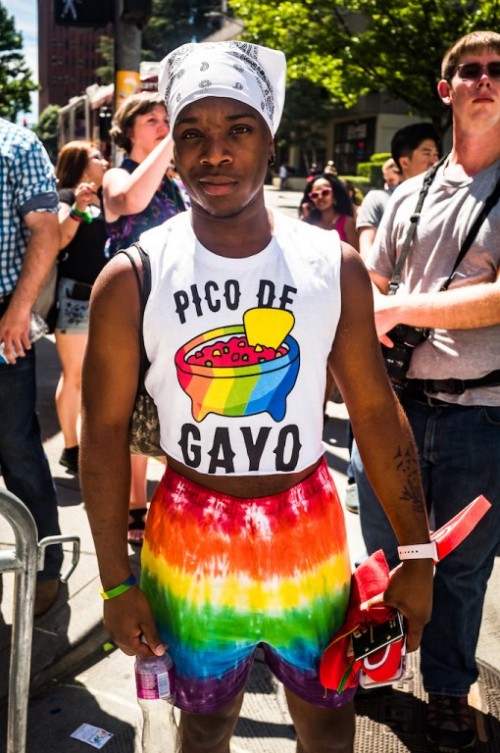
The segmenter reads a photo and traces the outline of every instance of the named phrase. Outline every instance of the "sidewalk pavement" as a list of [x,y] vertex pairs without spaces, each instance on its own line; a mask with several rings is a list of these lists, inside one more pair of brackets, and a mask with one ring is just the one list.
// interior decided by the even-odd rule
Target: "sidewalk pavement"
[[[77,479],[58,464],[63,445],[54,408],[54,394],[60,371],[53,337],[46,337],[37,344],[38,380],[38,409],[44,445],[58,492],[60,520],[62,533],[81,537],[81,562],[62,591],[54,608],[34,624],[27,752],[34,753],[46,748],[53,753],[85,752],[89,747],[69,736],[81,723],[90,723],[113,732],[114,736],[106,746],[106,753],[140,751],[140,718],[134,697],[133,660],[113,648],[102,624],[102,602],[99,596],[100,582],[93,544]],[[287,711],[283,690],[261,662],[256,663],[235,736],[234,753],[240,748],[261,753],[291,753],[295,749],[293,728]],[[500,631],[500,610],[497,597],[500,585],[500,565],[498,560],[488,591],[478,652],[482,670],[477,704],[495,724],[494,740],[480,751],[500,751],[498,724],[500,717],[500,658],[498,650]],[[413,738],[391,733],[391,713],[408,733],[408,726],[418,729],[425,703],[417,698],[410,714],[410,722],[405,718],[408,695],[405,691],[402,705],[376,700],[368,710],[361,705],[362,722],[358,732],[357,753],[385,753],[422,750]],[[328,403],[330,417],[325,428],[324,441],[327,460],[342,500],[345,492],[347,462],[345,405]],[[0,753],[4,750],[4,726],[10,647],[14,578],[13,574],[3,574],[4,588],[0,618],[0,708]],[[346,519],[353,563],[363,551],[358,517],[347,512]],[[272,204],[292,213],[297,205],[293,193],[267,189]],[[0,517],[0,548],[13,548],[14,540],[10,526]],[[148,465],[148,483],[150,494],[163,471],[162,464],[151,460]],[[405,689],[424,697],[418,686],[418,671],[415,657],[411,664],[415,677]],[[132,570],[138,574],[140,550],[130,547]]]

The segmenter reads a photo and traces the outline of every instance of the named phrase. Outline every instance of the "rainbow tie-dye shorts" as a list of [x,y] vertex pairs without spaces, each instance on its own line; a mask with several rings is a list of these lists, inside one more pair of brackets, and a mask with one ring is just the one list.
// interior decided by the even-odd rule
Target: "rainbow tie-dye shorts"
[[323,689],[317,676],[321,654],[344,621],[348,602],[351,573],[343,514],[329,470],[324,460],[308,478],[291,489],[271,497],[243,498],[220,494],[192,482],[168,468],[155,492],[148,515],[142,555],[141,587],[148,596],[162,640],[167,643],[175,666],[177,707],[192,713],[212,713],[223,707],[243,689],[250,672],[256,648],[260,645],[270,668],[284,686],[304,700],[323,708],[340,707],[353,697],[353,690],[340,694]]

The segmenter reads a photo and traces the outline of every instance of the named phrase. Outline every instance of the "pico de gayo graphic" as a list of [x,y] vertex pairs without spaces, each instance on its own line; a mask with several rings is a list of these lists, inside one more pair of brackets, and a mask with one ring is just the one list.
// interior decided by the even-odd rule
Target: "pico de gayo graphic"
[[202,333],[185,344],[176,353],[175,361],[178,381],[184,391],[190,397],[194,421],[201,422],[210,413],[228,417],[245,417],[267,412],[277,423],[284,418],[286,411],[286,399],[295,384],[299,370],[300,356],[298,343],[290,334],[295,322],[292,312],[286,310],[269,308],[254,308],[246,311],[243,316],[243,323],[218,328]]

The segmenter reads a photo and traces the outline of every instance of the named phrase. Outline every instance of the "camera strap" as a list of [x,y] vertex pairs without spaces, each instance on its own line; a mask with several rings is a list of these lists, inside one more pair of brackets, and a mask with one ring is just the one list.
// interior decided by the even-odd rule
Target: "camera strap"
[[479,212],[463,243],[456,260],[451,273],[445,283],[441,286],[440,291],[447,290],[453,279],[460,263],[471,246],[482,224],[492,209],[497,203],[500,197],[500,179],[499,179],[490,195],[488,197]]
[[424,177],[422,187],[420,191],[415,209],[410,218],[410,225],[401,252],[394,269],[391,279],[389,283],[387,295],[394,295],[397,291],[401,282],[401,274],[412,244],[416,230],[421,214],[422,206],[439,167],[444,163],[448,156],[447,154],[427,171]]
[[[415,209],[410,218],[410,225],[401,252],[394,269],[393,274],[389,283],[387,295],[394,295],[398,289],[401,282],[401,274],[410,250],[421,214],[422,206],[439,167],[446,161],[448,155],[446,155],[434,165],[425,174],[422,187],[418,197]],[[440,291],[447,290],[453,279],[459,265],[470,248],[481,226],[492,209],[497,203],[500,197],[500,178],[491,193],[487,198],[480,210],[463,243],[448,279],[441,286]]]

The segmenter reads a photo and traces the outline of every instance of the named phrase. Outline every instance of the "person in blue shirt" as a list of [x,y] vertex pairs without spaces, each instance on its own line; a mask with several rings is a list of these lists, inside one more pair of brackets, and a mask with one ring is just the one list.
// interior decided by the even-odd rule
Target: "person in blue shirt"
[[[39,538],[59,534],[56,492],[42,444],[35,409],[36,394],[35,351],[29,340],[31,313],[37,296],[55,261],[59,247],[58,201],[53,167],[45,150],[33,132],[0,118],[0,341],[3,345],[7,362],[0,364],[0,463],[5,486],[26,505],[34,517]],[[44,568],[38,574],[35,596],[35,616],[43,614],[55,603],[59,589],[59,575],[63,554],[60,546],[49,546],[46,551]]]

